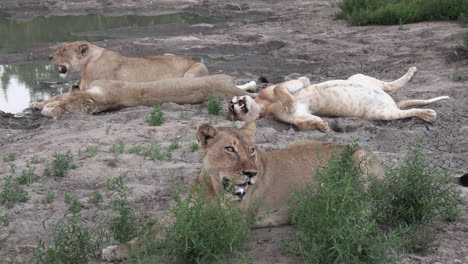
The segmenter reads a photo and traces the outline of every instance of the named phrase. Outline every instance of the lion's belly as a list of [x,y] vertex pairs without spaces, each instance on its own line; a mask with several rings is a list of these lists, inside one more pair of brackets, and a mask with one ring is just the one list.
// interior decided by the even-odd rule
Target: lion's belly
[[317,91],[313,95],[299,94],[297,96],[298,103],[307,105],[311,114],[322,116],[364,117],[367,112],[374,109],[383,107],[388,108],[397,108],[396,104],[390,96],[381,89],[373,86],[367,87],[357,84],[351,84],[353,85],[331,87]]

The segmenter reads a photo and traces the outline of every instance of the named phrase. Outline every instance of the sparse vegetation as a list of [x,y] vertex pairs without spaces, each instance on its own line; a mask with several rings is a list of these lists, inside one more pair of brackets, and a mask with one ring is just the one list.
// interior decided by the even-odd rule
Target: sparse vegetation
[[11,152],[11,153],[8,154],[3,157],[3,161],[6,162],[12,162],[16,160],[16,153]]
[[107,135],[109,135],[110,131],[111,131],[112,125],[108,124],[107,126],[106,124],[105,133]]
[[[396,261],[395,252],[422,250],[430,246],[434,238],[427,231],[435,220],[440,218],[453,219],[457,216],[459,200],[459,192],[452,183],[452,177],[425,159],[420,150],[418,142],[415,148],[402,162],[400,166],[389,170],[387,178],[381,181],[366,177],[352,159],[350,148],[340,154],[335,154],[329,162],[327,167],[317,170],[316,178],[318,183],[295,192],[289,204],[293,223],[298,229],[293,240],[284,242],[286,249],[300,256],[305,263],[391,263]],[[365,193],[365,184],[370,184],[370,191]]]
[[189,119],[189,114],[188,116],[187,112],[183,111],[181,113],[180,111],[179,118],[182,119]]
[[0,204],[1,204],[5,205],[8,209],[13,208],[16,203],[23,203],[28,201],[29,200],[29,196],[27,192],[23,189],[17,181],[13,179],[14,178],[10,176],[5,179],[6,181],[0,194]]
[[142,155],[140,154],[143,152],[144,148],[140,145],[135,145],[131,147],[127,150],[127,153],[132,154]]
[[468,49],[468,32],[466,32],[462,34],[462,44],[465,49]]
[[149,148],[145,148],[141,154],[141,156],[145,157],[151,160],[163,160],[167,158],[167,157],[166,153],[163,153],[161,149],[161,145],[158,140],[154,140]]
[[10,217],[8,215],[4,214],[2,215],[0,215],[0,226],[1,226],[5,227],[9,225],[10,221]]
[[451,76],[452,80],[456,82],[464,80],[463,79],[463,75],[462,75],[457,72],[453,72]]
[[55,195],[56,196],[54,192],[52,191],[54,190],[49,189],[46,195],[41,201],[42,204],[48,204],[52,203],[55,199]]
[[103,196],[98,190],[94,192],[93,193],[89,199],[90,202],[94,204],[98,204],[99,203],[103,200]]
[[78,214],[81,210],[82,205],[77,196],[71,195],[68,193],[66,193],[64,197],[64,202],[69,205],[69,210],[74,214]]
[[380,0],[344,0],[337,3],[341,11],[337,15],[338,18],[347,19],[353,25],[380,24],[402,24],[432,20],[456,20],[463,21],[465,16],[468,12],[468,0]]
[[92,157],[96,155],[98,150],[97,146],[93,145],[88,145],[86,148],[87,157]]
[[219,115],[222,109],[222,99],[213,95],[209,95],[208,100],[209,98],[209,100],[207,105],[208,113],[214,115]]
[[123,154],[125,149],[125,146],[123,141],[122,140],[118,140],[117,142],[110,146],[109,152],[117,154]]
[[77,167],[76,165],[72,163],[73,158],[72,154],[70,150],[69,150],[64,154],[60,154],[62,153],[56,152],[53,154],[54,159],[55,158],[51,163],[46,166],[45,170],[45,174],[49,176],[62,177],[66,176],[66,175],[69,170],[76,169]]
[[39,180],[39,176],[34,172],[35,168],[35,167],[29,164],[27,164],[27,167],[21,171],[21,175],[17,178],[17,182],[20,184],[25,185],[23,184],[29,185]]
[[191,145],[191,151],[194,152],[198,150],[199,150],[200,147],[198,143],[196,142],[192,142]]
[[41,158],[36,154],[32,156],[29,161],[30,164],[38,164],[42,162],[44,160]]
[[148,115],[147,120],[147,121],[150,126],[159,126],[163,124],[165,120],[164,113],[162,110],[162,106],[160,104],[156,104],[150,114]]
[[10,172],[13,174],[17,173],[16,172],[16,168],[17,168],[15,164],[11,163],[9,164],[10,170]]

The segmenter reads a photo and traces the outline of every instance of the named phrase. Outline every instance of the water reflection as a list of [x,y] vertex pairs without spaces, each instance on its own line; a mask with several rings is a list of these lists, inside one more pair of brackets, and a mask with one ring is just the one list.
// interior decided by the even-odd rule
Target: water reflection
[[76,75],[67,80],[63,80],[59,78],[56,68],[49,62],[43,62],[38,62],[15,64],[0,65],[0,110],[11,113],[19,113],[29,106],[30,103],[46,99],[56,94],[61,93],[67,89],[68,83],[71,79],[76,79]]
[[213,19],[186,13],[178,13],[153,16],[139,16],[135,15],[113,16],[108,16],[93,14],[89,15],[69,16],[60,16],[38,17],[27,21],[11,19],[4,14],[0,14],[0,49],[9,52],[20,52],[32,47],[40,43],[59,42],[82,40],[94,41],[104,39],[104,37],[94,36],[81,36],[73,35],[73,33],[124,27],[140,27],[161,24],[166,24],[177,23],[182,24],[211,23]]

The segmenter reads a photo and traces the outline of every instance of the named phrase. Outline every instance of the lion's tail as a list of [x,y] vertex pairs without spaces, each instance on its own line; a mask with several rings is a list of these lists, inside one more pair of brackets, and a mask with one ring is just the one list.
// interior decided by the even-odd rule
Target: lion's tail
[[352,150],[353,156],[355,160],[359,165],[363,171],[365,173],[368,175],[372,175],[378,179],[382,179],[385,177],[386,171],[385,165],[371,152],[368,151],[360,148],[356,148]]

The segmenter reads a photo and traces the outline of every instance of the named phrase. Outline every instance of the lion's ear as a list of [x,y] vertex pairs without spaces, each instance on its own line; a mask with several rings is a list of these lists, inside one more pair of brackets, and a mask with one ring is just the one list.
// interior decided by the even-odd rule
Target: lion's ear
[[255,144],[255,138],[256,130],[256,126],[254,121],[250,122],[248,122],[244,124],[244,125],[241,129],[242,133],[248,138],[250,144]]
[[203,149],[207,148],[212,144],[214,139],[218,133],[219,133],[217,129],[209,124],[204,124],[200,126],[199,126],[197,130],[196,136],[198,141],[202,147]]
[[69,92],[72,93],[73,93],[80,90],[80,87],[77,85],[71,85],[69,89]]
[[82,56],[86,56],[88,54],[88,50],[89,48],[87,44],[81,44],[78,48],[78,53]]

